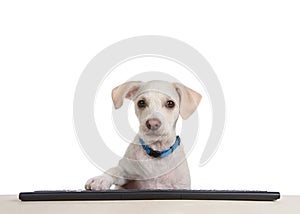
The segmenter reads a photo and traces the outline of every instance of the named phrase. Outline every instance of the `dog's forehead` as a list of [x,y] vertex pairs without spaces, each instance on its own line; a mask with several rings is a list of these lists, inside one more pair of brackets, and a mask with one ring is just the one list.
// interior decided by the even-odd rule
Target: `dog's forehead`
[[175,88],[172,83],[166,81],[158,80],[153,80],[155,81],[144,82],[136,93],[135,98],[147,92],[157,92],[168,96],[176,101],[179,101],[179,96]]

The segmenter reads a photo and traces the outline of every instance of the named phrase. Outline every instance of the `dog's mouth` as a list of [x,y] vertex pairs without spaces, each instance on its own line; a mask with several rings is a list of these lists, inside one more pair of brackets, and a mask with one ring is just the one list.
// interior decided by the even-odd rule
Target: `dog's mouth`
[[141,131],[143,135],[150,137],[159,137],[168,136],[169,134],[170,133],[162,128],[157,129],[155,130],[149,129],[145,126],[143,126],[140,131]]
[[161,132],[160,129],[152,130],[154,129],[148,129],[147,127],[143,127],[143,132],[148,135],[159,134]]
[[158,130],[154,131],[150,130],[151,131],[145,132],[146,137],[147,136],[161,136],[162,135],[161,132],[157,131]]

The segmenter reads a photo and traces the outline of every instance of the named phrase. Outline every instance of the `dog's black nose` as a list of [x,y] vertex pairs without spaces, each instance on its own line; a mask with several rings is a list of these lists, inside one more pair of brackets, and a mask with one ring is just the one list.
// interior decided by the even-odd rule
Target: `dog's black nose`
[[151,119],[150,119],[146,121],[146,125],[148,129],[153,130],[157,130],[161,125],[161,124],[160,120],[159,120],[155,118]]

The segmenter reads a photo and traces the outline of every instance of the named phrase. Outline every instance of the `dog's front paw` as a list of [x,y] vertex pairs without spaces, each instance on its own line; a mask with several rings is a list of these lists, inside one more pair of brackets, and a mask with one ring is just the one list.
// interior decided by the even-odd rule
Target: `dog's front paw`
[[105,175],[101,175],[101,176],[94,177],[88,180],[85,185],[85,189],[90,190],[105,190],[110,189],[110,188],[113,183],[113,179],[109,176]]

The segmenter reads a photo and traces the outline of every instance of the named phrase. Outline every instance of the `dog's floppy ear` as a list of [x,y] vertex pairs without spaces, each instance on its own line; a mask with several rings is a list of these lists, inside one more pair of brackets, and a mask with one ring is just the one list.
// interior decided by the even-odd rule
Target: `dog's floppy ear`
[[112,98],[114,105],[115,109],[117,109],[121,107],[123,103],[124,98],[132,99],[133,97],[140,87],[142,82],[140,81],[128,81],[130,82],[125,82],[125,83],[116,87],[112,90]]
[[196,109],[200,102],[202,97],[200,94],[193,90],[187,87],[180,83],[173,83],[174,86],[180,98],[180,109],[179,109],[181,117],[184,119],[187,119]]

